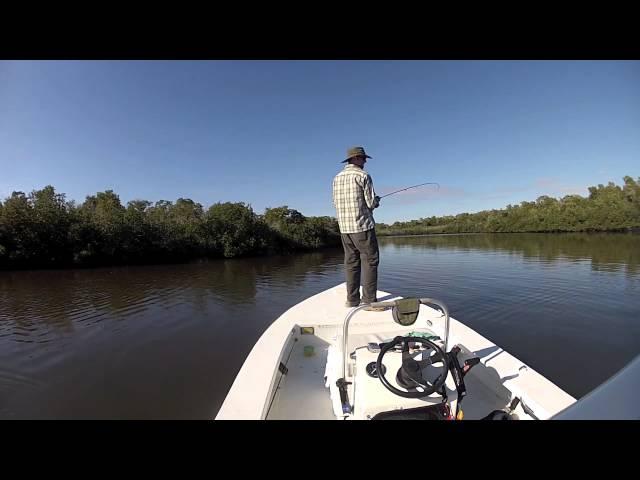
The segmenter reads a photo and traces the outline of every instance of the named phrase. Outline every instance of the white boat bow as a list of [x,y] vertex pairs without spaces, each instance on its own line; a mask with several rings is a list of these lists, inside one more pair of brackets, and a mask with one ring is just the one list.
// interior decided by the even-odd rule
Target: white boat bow
[[[353,318],[349,326],[346,356],[343,347],[343,326],[350,309],[344,306],[346,291],[344,283],[311,297],[287,310],[261,336],[247,357],[228,393],[215,419],[359,419],[393,417],[397,411],[410,416],[410,412],[430,412],[429,407],[446,404],[455,418],[478,419],[502,412],[509,419],[549,419],[573,405],[577,401],[556,385],[503,349],[454,318],[450,318],[450,329],[448,339],[445,334],[445,316],[442,311],[427,305],[420,305],[418,318],[415,324],[404,326],[394,321],[391,309],[380,311],[361,310]],[[429,338],[441,348],[448,344],[447,354],[456,345],[460,350],[456,358],[459,364],[475,365],[462,375],[466,393],[461,393],[453,373],[447,376],[440,396],[436,393],[422,398],[403,398],[383,385],[373,367],[382,348],[394,338],[412,333]],[[395,390],[422,392],[421,387],[409,388],[400,379],[411,353],[421,366],[423,375],[429,370],[437,371],[435,364],[426,366],[425,353],[430,347],[426,344],[404,342],[402,357],[398,352],[388,351],[382,364],[387,367],[386,380]],[[378,301],[396,300],[402,298],[379,290]],[[343,361],[346,357],[345,393],[336,384],[342,377]]]

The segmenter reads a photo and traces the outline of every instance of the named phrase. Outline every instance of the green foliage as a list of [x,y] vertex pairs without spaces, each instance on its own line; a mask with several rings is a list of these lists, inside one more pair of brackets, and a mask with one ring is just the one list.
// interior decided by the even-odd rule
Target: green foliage
[[534,202],[523,201],[519,206],[508,205],[505,209],[484,211],[473,214],[464,213],[454,216],[424,218],[407,222],[397,222],[391,225],[381,224],[377,225],[377,234],[382,235],[412,235],[432,233],[517,232],[555,232],[610,231],[640,228],[640,177],[637,181],[628,176],[624,176],[624,187],[617,186],[611,182],[606,186],[589,187],[589,197],[585,198],[578,195],[568,195],[559,200],[543,195]]
[[265,235],[267,233],[264,223],[260,221],[250,206],[240,203],[225,202],[215,204],[208,209],[206,216],[206,223],[209,236],[209,245],[216,251],[221,253],[225,257],[233,257],[250,253],[263,253],[267,246]]
[[[109,190],[88,196],[81,205],[68,201],[51,186],[28,193],[14,192],[0,204],[0,268],[26,268],[77,265],[177,261],[206,256],[230,257],[288,252],[340,245],[340,234],[336,219],[331,217],[306,217],[298,211],[285,206],[267,208],[263,215],[256,214],[250,206],[243,203],[216,203],[204,212],[203,206],[190,199],[180,198],[175,202],[161,200],[153,204],[145,200],[133,200],[123,206],[118,195]],[[508,206],[504,209],[441,217],[432,217],[389,225],[378,224],[378,235],[479,232],[514,232],[599,231],[635,229],[640,227],[640,180],[625,176],[623,186],[609,184],[589,188],[589,196],[568,195],[560,199],[542,196],[534,201]]]
[[0,205],[0,268],[11,268],[178,261],[207,256],[231,257],[306,250],[340,244],[337,222],[331,217],[307,217],[285,206],[269,209],[262,216],[255,214],[251,207],[243,203],[216,203],[205,212],[203,206],[190,199],[180,198],[175,202],[160,200],[154,204],[145,200],[133,200],[123,206],[118,195],[110,190],[89,196],[79,205],[65,201],[65,196],[56,193],[52,186],[27,194],[15,192]]
[[276,235],[274,242],[282,249],[313,249],[340,244],[340,235],[337,220],[330,217],[306,217],[296,210],[284,207],[267,208],[262,218],[266,224]]

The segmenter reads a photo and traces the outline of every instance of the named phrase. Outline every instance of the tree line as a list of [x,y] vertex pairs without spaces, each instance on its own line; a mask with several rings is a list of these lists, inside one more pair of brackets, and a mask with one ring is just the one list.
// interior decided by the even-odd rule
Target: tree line
[[[202,205],[187,198],[180,198],[175,202],[161,200],[154,203],[144,200],[133,200],[122,206],[119,196],[111,190],[88,196],[81,205],[67,200],[65,194],[57,193],[52,185],[30,193],[16,192],[0,203],[0,269],[150,263],[186,260],[201,257],[232,257],[303,251],[341,244],[337,220],[332,217],[307,217],[298,211],[285,206],[265,209],[264,214],[256,214],[250,205],[240,202],[219,202],[205,210]],[[439,217],[434,216],[410,221],[376,225],[378,235],[412,235],[438,233],[546,232],[618,231],[640,228],[640,181],[625,175],[622,187],[610,182],[605,186],[589,187],[589,196],[568,195],[560,199],[542,196],[533,202],[522,201],[520,205],[509,205],[504,209]]]
[[306,217],[299,212],[286,206],[267,208],[262,215],[255,213],[249,204],[228,202],[217,203],[205,210],[202,205],[187,198],[180,198],[174,202],[161,200],[154,203],[144,200],[133,200],[122,206],[119,196],[111,190],[88,196],[81,205],[67,200],[64,194],[57,193],[52,185],[30,193],[16,192],[0,203],[0,269],[75,266],[88,266],[178,261],[202,257],[231,257],[293,252],[340,245],[338,223],[333,217]]
[[453,216],[431,217],[390,224],[378,224],[376,231],[378,235],[413,235],[433,233],[482,233],[505,232],[575,232],[622,231],[640,228],[640,177],[636,180],[629,176],[625,176],[623,185],[619,186],[612,183],[589,187],[589,196],[568,195],[558,199],[543,195],[532,202],[523,201],[518,205],[509,205],[504,209],[483,211],[476,213],[463,213]]

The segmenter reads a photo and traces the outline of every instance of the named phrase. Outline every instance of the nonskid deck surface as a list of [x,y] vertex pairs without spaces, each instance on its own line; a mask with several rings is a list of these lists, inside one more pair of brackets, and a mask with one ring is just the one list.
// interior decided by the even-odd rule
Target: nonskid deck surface
[[[324,375],[329,344],[314,335],[307,335],[300,341],[295,342],[286,366],[288,370],[287,374],[282,376],[275,395],[274,400],[267,414],[267,419],[271,420],[290,419],[335,420],[328,390],[325,386]],[[305,346],[308,352],[305,356]],[[314,348],[311,353],[309,347]]]

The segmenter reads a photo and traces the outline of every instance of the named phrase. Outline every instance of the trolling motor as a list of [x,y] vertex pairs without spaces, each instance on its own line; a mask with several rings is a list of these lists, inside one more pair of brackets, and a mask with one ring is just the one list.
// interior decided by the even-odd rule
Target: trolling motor
[[[380,381],[386,388],[396,395],[407,398],[423,398],[441,390],[446,380],[449,369],[449,364],[447,356],[437,344],[425,338],[413,336],[398,336],[391,342],[385,345],[381,350],[377,359],[376,367]],[[385,376],[382,360],[387,352],[399,344],[403,345],[402,353],[403,357],[401,368],[397,371],[396,382],[411,392],[399,390],[389,383]],[[416,343],[421,343],[427,353],[431,348],[435,354],[420,361],[415,360],[410,354],[411,344],[415,347]],[[433,365],[442,362],[442,367],[435,367],[441,371],[432,383],[423,378],[422,371],[425,365]]]
[[[447,351],[450,321],[447,306],[442,302],[429,298],[409,298],[385,302],[376,302],[359,306],[351,310],[345,320],[343,327],[343,350],[342,377],[336,382],[340,395],[343,414],[352,414],[352,407],[349,402],[347,389],[350,382],[346,382],[346,373],[349,323],[356,313],[366,308],[386,308],[391,307],[394,321],[400,325],[405,326],[413,325],[417,319],[421,304],[427,305],[432,303],[441,309],[445,317],[445,336],[443,349],[430,340],[420,337],[397,337],[391,342],[380,347],[380,352],[376,364],[377,375],[383,385],[392,392],[402,397],[417,398],[427,396],[439,390],[446,380],[449,369]],[[440,374],[433,383],[424,380],[413,359],[407,358],[398,374],[401,379],[399,383],[419,387],[420,390],[413,392],[404,392],[394,387],[387,381],[382,364],[382,357],[390,350],[401,344],[409,353],[409,342],[419,343],[428,349],[433,349],[435,354],[426,358],[431,364],[442,363]]]

